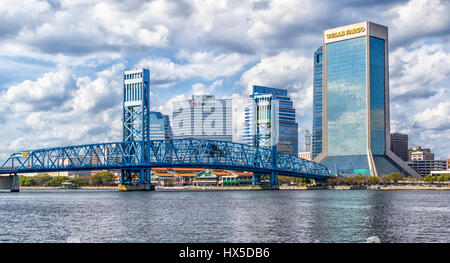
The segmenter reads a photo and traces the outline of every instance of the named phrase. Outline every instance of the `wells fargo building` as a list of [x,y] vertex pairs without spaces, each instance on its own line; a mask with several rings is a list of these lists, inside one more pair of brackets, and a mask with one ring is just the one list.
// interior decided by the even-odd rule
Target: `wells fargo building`
[[407,165],[398,157],[390,151],[389,81],[388,62],[388,27],[369,22],[364,22],[323,31],[323,91],[322,151],[314,160],[325,164],[335,173],[344,175],[363,174],[369,174],[373,176],[379,176],[396,172],[400,172],[406,175],[418,176],[418,174]]

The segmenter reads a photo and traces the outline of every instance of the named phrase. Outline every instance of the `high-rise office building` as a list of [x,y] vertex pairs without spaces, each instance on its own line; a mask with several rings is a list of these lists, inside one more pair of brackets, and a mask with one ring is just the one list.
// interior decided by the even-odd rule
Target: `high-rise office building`
[[279,89],[260,86],[253,86],[253,91],[245,108],[245,116],[243,142],[251,145],[263,147],[268,147],[277,146],[277,151],[297,156],[298,152],[298,125],[296,121],[293,103],[288,96],[287,90],[283,89]]
[[192,95],[191,99],[173,102],[172,126],[173,138],[189,138],[213,140],[224,141],[232,141],[232,99],[216,99],[214,95]]
[[404,174],[419,177],[419,175],[390,150],[389,76],[388,51],[388,27],[369,22],[363,22],[323,31],[323,90],[322,151],[314,160],[326,164],[333,174],[351,175],[358,174],[365,174],[375,176],[387,175],[393,172],[400,172]]
[[323,51],[321,45],[314,53],[314,66],[313,89],[313,116],[312,139],[312,158],[314,159],[322,150],[322,108],[323,96],[322,92],[323,66]]
[[406,162],[409,160],[408,147],[408,136],[407,134],[397,133],[392,133],[390,134],[391,142],[391,151],[399,157],[404,161]]
[[152,111],[151,113],[150,111],[150,140],[158,140],[171,139],[172,137],[172,132],[170,124],[169,116],[168,115],[164,115],[160,112],[156,112]]

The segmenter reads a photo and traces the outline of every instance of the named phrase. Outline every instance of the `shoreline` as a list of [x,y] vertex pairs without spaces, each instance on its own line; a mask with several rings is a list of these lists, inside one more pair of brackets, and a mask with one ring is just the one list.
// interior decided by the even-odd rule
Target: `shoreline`
[[[450,190],[450,185],[435,186],[437,185],[423,186],[419,186],[415,185],[409,186],[379,186],[375,185],[362,187],[354,187],[346,185],[342,186],[279,186],[279,190],[373,190],[442,190]],[[177,186],[171,187],[167,187],[157,186],[155,190],[158,191],[222,191],[230,190],[232,191],[241,190],[271,190],[271,188],[254,187],[244,186],[238,186],[216,187],[212,186],[206,187],[199,187],[189,186],[181,187]],[[21,187],[18,189],[29,190],[118,190],[118,186],[87,186],[76,188],[50,187]]]
[[44,186],[40,187],[32,186],[20,186],[19,189],[30,190],[94,190],[113,189],[113,190],[117,189],[117,186],[86,186],[75,188],[54,187],[48,187]]

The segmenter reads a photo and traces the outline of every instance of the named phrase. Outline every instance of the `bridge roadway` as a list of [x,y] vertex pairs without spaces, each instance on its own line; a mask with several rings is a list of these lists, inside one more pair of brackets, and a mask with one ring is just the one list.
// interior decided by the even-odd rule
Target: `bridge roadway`
[[278,152],[273,148],[262,148],[239,143],[192,139],[174,139],[170,140],[158,140],[104,143],[50,148],[25,151],[12,153],[0,168],[0,174],[10,174],[43,172],[89,170],[138,169],[144,169],[160,167],[197,167],[213,169],[222,169],[242,171],[251,171],[257,173],[274,173],[289,176],[317,179],[327,179],[330,175],[326,166],[287,154]]

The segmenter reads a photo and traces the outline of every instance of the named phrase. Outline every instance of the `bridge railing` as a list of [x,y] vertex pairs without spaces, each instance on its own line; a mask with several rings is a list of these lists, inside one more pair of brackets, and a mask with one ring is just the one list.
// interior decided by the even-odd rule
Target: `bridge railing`
[[106,143],[40,149],[13,153],[1,167],[20,172],[54,171],[71,170],[120,169],[142,167],[199,166],[229,169],[287,173],[291,175],[302,174],[313,176],[329,176],[328,170],[325,166],[287,154],[276,152],[269,148],[256,147],[245,144],[220,141],[189,139],[174,139],[172,140],[159,140]]

